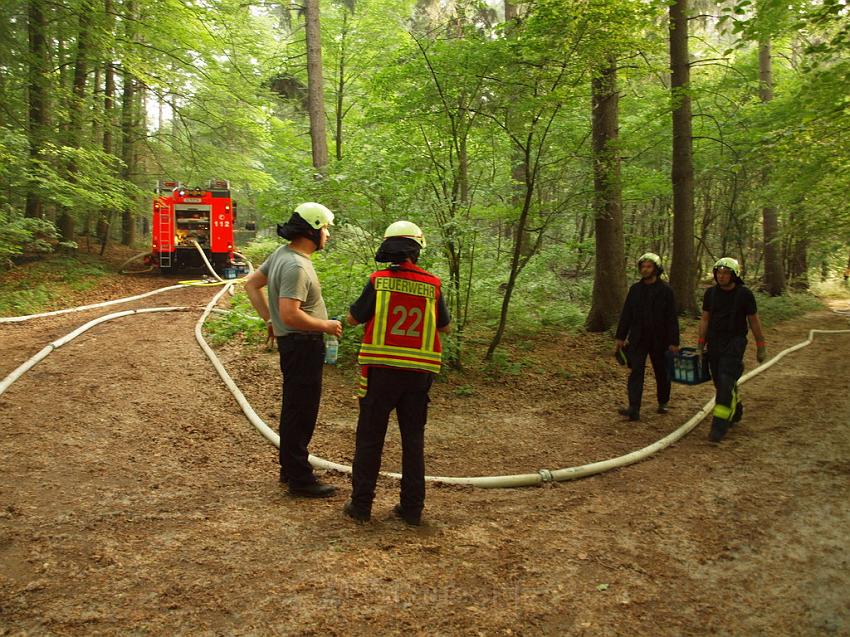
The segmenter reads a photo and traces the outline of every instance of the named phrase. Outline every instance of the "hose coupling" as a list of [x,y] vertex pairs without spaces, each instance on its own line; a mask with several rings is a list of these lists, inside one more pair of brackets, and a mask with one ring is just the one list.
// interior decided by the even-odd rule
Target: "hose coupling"
[[547,469],[540,469],[537,473],[541,476],[542,482],[553,482],[553,476],[551,471]]

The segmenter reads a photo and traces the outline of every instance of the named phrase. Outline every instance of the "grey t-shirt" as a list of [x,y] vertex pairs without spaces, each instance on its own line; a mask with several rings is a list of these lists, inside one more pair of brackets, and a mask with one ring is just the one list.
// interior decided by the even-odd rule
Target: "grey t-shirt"
[[327,321],[327,311],[322,295],[319,281],[310,258],[286,245],[279,248],[269,256],[259,269],[268,278],[268,293],[270,314],[275,335],[280,336],[302,332],[288,326],[281,320],[278,301],[281,297],[301,300],[301,309],[310,316]]

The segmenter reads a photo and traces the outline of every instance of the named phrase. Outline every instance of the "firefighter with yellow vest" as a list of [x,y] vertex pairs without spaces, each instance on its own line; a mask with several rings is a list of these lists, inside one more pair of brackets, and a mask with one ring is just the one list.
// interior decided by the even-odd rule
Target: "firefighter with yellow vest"
[[713,272],[716,285],[705,290],[702,306],[702,314],[698,330],[698,350],[702,356],[707,345],[707,353],[711,374],[716,391],[715,404],[709,440],[716,443],[722,440],[731,426],[742,418],[743,406],[738,395],[737,382],[744,370],[743,358],[747,345],[748,325],[756,340],[756,359],[761,364],[766,358],[766,342],[758,315],[755,297],[740,277],[740,266],[736,259],[724,256],[714,264]]
[[374,260],[390,265],[373,273],[360,296],[350,307],[347,321],[351,326],[366,323],[358,359],[361,369],[359,393],[360,405],[352,473],[352,496],[342,510],[349,518],[363,522],[370,519],[385,437],[391,412],[396,411],[402,443],[402,473],[400,501],[393,510],[395,516],[412,525],[420,525],[425,496],[424,430],[427,419],[428,394],[434,377],[441,369],[441,345],[439,333],[449,333],[450,316],[442,295],[440,279],[416,265],[420,251],[427,243],[418,225],[408,221],[396,221],[387,228]]

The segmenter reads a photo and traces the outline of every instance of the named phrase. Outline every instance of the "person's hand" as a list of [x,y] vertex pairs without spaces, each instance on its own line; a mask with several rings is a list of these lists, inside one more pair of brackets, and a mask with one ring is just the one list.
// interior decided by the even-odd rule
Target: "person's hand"
[[668,348],[670,352],[674,353],[678,353],[680,351],[680,347],[677,345],[670,345]]
[[328,320],[325,324],[324,333],[338,337],[338,338],[342,336],[342,330],[343,332],[342,323],[338,320]]
[[706,347],[705,339],[701,337],[698,341],[696,349],[697,353],[700,357],[704,356],[705,351]]
[[756,358],[758,363],[762,363],[766,360],[767,356],[766,346],[765,342],[757,345],[756,354]]
[[267,349],[272,349],[275,342],[276,342],[276,338],[274,333],[274,329],[271,320],[266,321],[267,332],[266,345]]
[[621,350],[622,350],[625,344],[625,341],[621,339],[616,339],[615,342],[615,355]]

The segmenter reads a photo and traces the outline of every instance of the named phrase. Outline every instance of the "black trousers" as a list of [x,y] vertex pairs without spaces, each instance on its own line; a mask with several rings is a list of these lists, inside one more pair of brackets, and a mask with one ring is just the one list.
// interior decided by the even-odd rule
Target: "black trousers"
[[308,461],[308,446],[314,432],[321,397],[324,356],[324,343],[322,338],[306,338],[299,336],[277,337],[281,371],[283,376],[282,397],[279,430],[280,439],[279,458],[282,476],[286,476],[292,486],[303,486],[316,481],[312,468]]
[[393,368],[369,367],[367,393],[360,401],[360,411],[357,425],[355,454],[352,473],[352,503],[359,512],[371,512],[390,413],[395,409],[400,429],[402,449],[402,473],[400,502],[404,512],[413,515],[421,513],[425,498],[424,430],[427,418],[428,395],[434,374]]
[[665,354],[666,348],[639,344],[630,344],[628,352],[629,362],[631,369],[627,384],[629,407],[634,410],[639,410],[641,405],[644,386],[646,359],[649,355],[656,380],[656,396],[659,404],[669,403],[671,391],[671,380],[668,373]]
[[744,370],[743,359],[747,344],[746,337],[739,336],[725,342],[709,342],[707,354],[711,373],[716,392],[714,414],[712,426],[725,432],[730,425],[739,401],[737,389],[737,382]]

